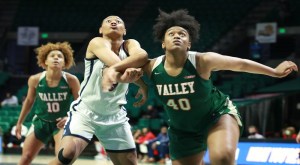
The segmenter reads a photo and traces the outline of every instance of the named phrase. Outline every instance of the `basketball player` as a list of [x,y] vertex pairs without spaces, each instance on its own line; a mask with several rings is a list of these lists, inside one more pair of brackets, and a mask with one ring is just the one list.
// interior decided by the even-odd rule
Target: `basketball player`
[[[142,49],[137,41],[132,39],[124,40],[123,37],[126,33],[124,22],[119,16],[109,16],[103,20],[99,31],[102,37],[96,37],[91,40],[87,48],[85,60],[85,75],[79,93],[79,98],[72,103],[70,112],[68,114],[68,120],[65,126],[65,130],[58,156],[49,164],[72,164],[78,157],[91,140],[94,134],[98,138],[112,161],[116,165],[137,165],[137,157],[135,149],[135,145],[131,130],[125,110],[123,106],[126,102],[125,95],[128,88],[128,83],[137,80],[142,74],[141,69],[134,69],[140,67],[147,62],[147,55],[146,51]],[[113,88],[108,88],[111,92],[104,93],[102,89],[102,80],[106,72],[113,73],[108,76],[106,80],[109,83],[116,83]],[[117,71],[123,74],[113,74]],[[148,93],[145,90],[144,94]]]
[[[67,111],[69,111],[69,107],[73,97],[76,99],[78,97],[78,93],[80,86],[79,80],[73,75],[61,70],[70,68],[74,64],[73,51],[69,43],[65,42],[59,43],[49,43],[36,49],[37,57],[39,66],[45,69],[43,72],[30,76],[28,83],[28,90],[26,98],[23,104],[22,108],[16,127],[16,134],[17,138],[21,138],[21,132],[22,124],[31,110],[35,111],[35,115],[33,119],[32,124],[25,139],[24,145],[21,158],[18,164],[30,164],[34,158],[44,146],[53,136],[55,143],[55,152],[57,155],[63,131],[63,127],[67,118]],[[31,109],[34,103],[36,104],[35,109]]]
[[166,54],[151,60],[143,69],[150,78],[155,86],[156,95],[164,105],[169,117],[169,122],[170,154],[173,165],[197,165],[203,163],[203,156],[208,146],[211,165],[235,165],[235,154],[242,124],[240,116],[236,108],[226,95],[214,87],[210,79],[212,71],[225,70],[262,74],[274,77],[285,77],[293,71],[298,71],[297,65],[290,61],[284,61],[275,68],[269,67],[250,60],[227,56],[211,52],[204,53],[189,51],[191,47],[192,42],[198,39],[198,34],[200,26],[194,17],[190,16],[186,10],[178,10],[171,13],[166,13],[161,11],[153,28],[156,39],[162,42],[162,47]]

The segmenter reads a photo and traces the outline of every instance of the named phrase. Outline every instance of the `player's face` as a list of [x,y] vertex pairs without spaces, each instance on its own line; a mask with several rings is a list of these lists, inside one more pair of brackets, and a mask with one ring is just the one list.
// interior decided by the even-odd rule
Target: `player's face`
[[109,16],[103,20],[102,25],[100,28],[100,33],[104,36],[111,34],[116,34],[122,36],[126,34],[126,31],[124,23],[122,19],[117,16]]
[[189,34],[187,30],[181,27],[177,26],[174,26],[170,28],[166,31],[164,38],[164,40],[162,44],[162,48],[167,50],[185,50],[185,51],[190,49],[191,44],[189,40]]
[[46,59],[45,63],[48,68],[51,67],[49,68],[54,68],[63,69],[65,65],[65,60],[64,56],[62,52],[58,50],[54,50],[52,51],[47,55],[47,59]]

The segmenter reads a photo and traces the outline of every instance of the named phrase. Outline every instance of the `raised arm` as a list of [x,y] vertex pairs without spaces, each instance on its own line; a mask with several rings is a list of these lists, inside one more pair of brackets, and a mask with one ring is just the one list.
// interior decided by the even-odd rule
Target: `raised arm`
[[121,77],[125,70],[129,68],[138,68],[143,66],[147,62],[148,56],[147,52],[143,49],[141,47],[138,41],[137,41],[133,39],[130,39],[125,42],[125,46],[130,56],[121,61],[111,66],[107,72],[106,70],[106,74],[109,79],[115,83],[118,82],[124,82],[122,78]]
[[259,63],[251,60],[234,57],[223,55],[221,55],[216,53],[208,52],[210,53],[205,53],[197,56],[197,60],[198,62],[197,64],[200,69],[199,73],[204,73],[201,75],[205,78],[208,78],[210,76],[210,72],[213,71],[224,70],[228,70],[240,72],[245,72],[257,74],[261,74],[279,78],[284,77],[291,73],[293,71],[298,71],[298,68],[294,62],[290,61],[284,61],[277,66],[276,68],[272,68],[268,66]]
[[96,57],[100,59],[105,65],[110,66],[111,66],[121,61],[121,60],[111,49],[111,44],[106,40],[100,37],[94,37],[90,42],[88,46],[86,54],[86,58],[94,58]]
[[138,41],[137,41],[133,39],[130,39],[125,42],[125,46],[129,54],[129,57],[125,59],[120,62],[115,64],[116,65],[111,66],[111,68],[119,72],[123,72],[128,68],[137,68],[143,66],[147,61],[148,56],[147,52],[143,49],[141,47]]
[[[104,91],[108,91],[112,89],[113,89],[113,84],[115,84],[119,82],[128,83],[136,81],[142,74],[142,71],[138,69],[136,70],[132,69],[130,70],[132,74],[128,74],[128,69],[133,68],[138,68],[143,66],[147,61],[148,57],[147,52],[143,49],[142,49],[140,45],[136,40],[130,39],[125,42],[125,48],[128,52],[130,56],[106,69],[103,76],[102,84],[102,88]],[[130,77],[126,76],[129,75]]]

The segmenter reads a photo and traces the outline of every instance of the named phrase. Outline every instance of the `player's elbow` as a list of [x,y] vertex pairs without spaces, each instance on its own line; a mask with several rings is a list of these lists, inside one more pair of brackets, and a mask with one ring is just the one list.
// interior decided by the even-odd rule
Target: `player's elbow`
[[141,65],[142,63],[141,67],[142,66],[147,63],[148,59],[148,54],[144,49],[140,56],[142,57],[140,57],[141,59]]
[[141,59],[147,60],[148,56],[148,53],[143,49],[138,49],[140,50],[136,51],[136,53],[135,53],[137,57],[139,57]]
[[140,66],[138,67],[140,67],[147,63],[148,59],[148,55],[146,51],[145,50],[141,50],[139,53],[138,58],[138,64],[140,64]]

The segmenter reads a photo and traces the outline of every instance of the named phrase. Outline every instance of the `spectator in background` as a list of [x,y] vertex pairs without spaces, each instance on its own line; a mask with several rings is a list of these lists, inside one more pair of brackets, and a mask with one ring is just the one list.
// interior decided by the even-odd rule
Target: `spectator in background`
[[249,134],[248,139],[264,139],[265,137],[263,135],[259,134],[258,130],[257,130],[256,126],[252,125],[251,124],[248,128],[248,132]]
[[16,125],[12,127],[9,139],[7,146],[8,148],[12,148],[15,145],[20,145],[20,147],[23,147],[24,142],[26,135],[28,131],[28,128],[26,126],[22,125],[21,135],[21,139],[18,139],[16,136]]
[[136,144],[139,145],[135,147],[139,147],[140,152],[142,157],[142,162],[146,162],[148,159],[148,155],[147,157],[148,150],[146,145],[147,143],[147,141],[149,141],[155,138],[156,136],[148,129],[150,128],[145,127],[142,129],[142,133],[138,138],[136,142]]
[[289,126],[285,128],[282,130],[282,133],[283,139],[296,139],[297,136],[295,128],[293,126]]
[[97,155],[94,156],[94,159],[99,160],[103,160],[107,159],[107,157],[106,152],[104,148],[100,142],[101,141],[97,140],[95,141],[94,142],[95,148],[97,152]]
[[148,152],[148,156],[149,158],[147,162],[151,163],[154,162],[155,162],[154,153],[156,151],[158,151],[159,161],[159,163],[165,163],[165,158],[169,157],[168,156],[169,144],[169,138],[167,132],[167,128],[168,127],[164,126],[162,128],[161,126],[161,131],[156,138],[153,139],[145,142],[146,143],[147,143]]
[[140,151],[139,144],[139,139],[142,134],[142,131],[139,129],[137,129],[133,131],[133,137],[135,142],[137,155],[138,161],[142,160],[144,154]]
[[12,93],[8,92],[6,93],[6,97],[1,103],[2,108],[4,106],[9,106],[11,107],[18,106],[18,98],[15,96],[10,94]]

